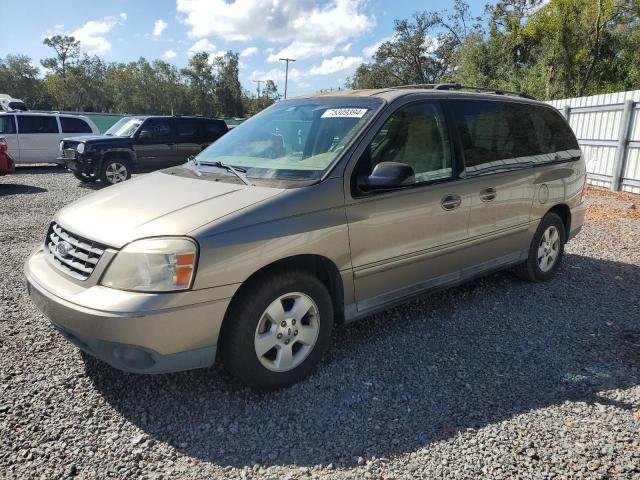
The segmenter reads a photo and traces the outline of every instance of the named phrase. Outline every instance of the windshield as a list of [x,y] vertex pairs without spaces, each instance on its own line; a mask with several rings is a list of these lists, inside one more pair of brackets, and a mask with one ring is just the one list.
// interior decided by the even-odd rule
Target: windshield
[[121,137],[129,137],[135,133],[139,126],[143,123],[142,119],[131,117],[124,117],[118,121],[108,129],[105,133],[105,135],[109,135]]
[[202,164],[220,162],[245,171],[247,177],[283,180],[310,180],[320,178],[338,156],[382,104],[381,100],[373,98],[344,98],[329,97],[284,101],[274,105],[235,128],[199,154],[196,159]]

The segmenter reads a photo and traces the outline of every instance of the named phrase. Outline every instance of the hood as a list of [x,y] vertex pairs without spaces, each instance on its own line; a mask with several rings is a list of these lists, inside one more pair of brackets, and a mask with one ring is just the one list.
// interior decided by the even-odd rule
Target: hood
[[83,135],[81,136],[69,137],[65,137],[63,140],[66,142],[81,143],[98,143],[102,144],[115,143],[125,143],[132,142],[132,139],[129,137],[121,137],[109,135]]
[[250,186],[232,183],[208,181],[197,178],[188,178],[156,172],[109,187],[80,199],[61,210],[56,217],[56,222],[69,231],[86,238],[117,248],[139,238],[167,235],[186,235],[201,226],[276,195],[284,190],[274,188]]

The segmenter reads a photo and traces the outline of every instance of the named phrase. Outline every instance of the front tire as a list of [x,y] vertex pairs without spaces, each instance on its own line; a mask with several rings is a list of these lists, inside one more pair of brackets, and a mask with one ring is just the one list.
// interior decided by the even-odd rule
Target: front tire
[[329,346],[334,316],[332,299],[325,285],[318,279],[307,272],[295,270],[283,270],[276,273],[261,275],[250,282],[233,302],[226,319],[220,343],[222,362],[229,373],[251,387],[260,390],[273,390],[294,384],[309,375]]
[[515,272],[521,279],[532,282],[542,282],[550,280],[556,273],[561,263],[564,251],[564,245],[566,241],[566,230],[563,221],[557,214],[550,212],[543,217],[538,227],[531,243],[528,256],[527,261],[517,267]]
[[108,159],[103,161],[101,168],[100,178],[103,183],[111,185],[122,182],[131,178],[131,165],[127,160],[116,158],[112,159]]
[[95,176],[90,175],[83,173],[75,171],[71,173],[73,173],[74,177],[84,183],[90,183],[95,182],[98,178]]

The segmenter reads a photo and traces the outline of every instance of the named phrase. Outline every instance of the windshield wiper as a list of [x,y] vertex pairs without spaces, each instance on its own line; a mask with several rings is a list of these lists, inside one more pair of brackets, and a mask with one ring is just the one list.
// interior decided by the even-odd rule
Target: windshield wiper
[[197,159],[192,155],[188,157],[187,162],[185,165],[185,167],[191,170],[198,176],[202,176],[202,174],[199,168],[199,163]]
[[254,186],[243,173],[247,171],[245,169],[234,167],[219,161],[214,162],[198,162],[205,165],[211,165],[220,168],[225,169],[231,172],[237,176],[245,185]]

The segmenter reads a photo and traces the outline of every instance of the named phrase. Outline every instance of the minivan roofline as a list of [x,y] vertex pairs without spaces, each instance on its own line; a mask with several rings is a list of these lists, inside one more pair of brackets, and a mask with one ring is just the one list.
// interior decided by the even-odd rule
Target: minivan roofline
[[[486,89],[479,87],[467,87],[461,86],[461,89],[451,88],[432,88],[427,85],[409,85],[377,89],[362,89],[338,91],[324,92],[294,97],[289,100],[301,99],[336,97],[336,98],[361,97],[375,97],[382,98],[390,102],[405,96],[418,94],[431,96],[442,99],[447,98],[467,98],[508,101],[515,101],[525,103],[544,104],[544,102],[539,101],[523,93],[517,92],[510,92],[497,89]],[[464,88],[471,88],[471,91]],[[450,84],[441,84],[447,86]]]

